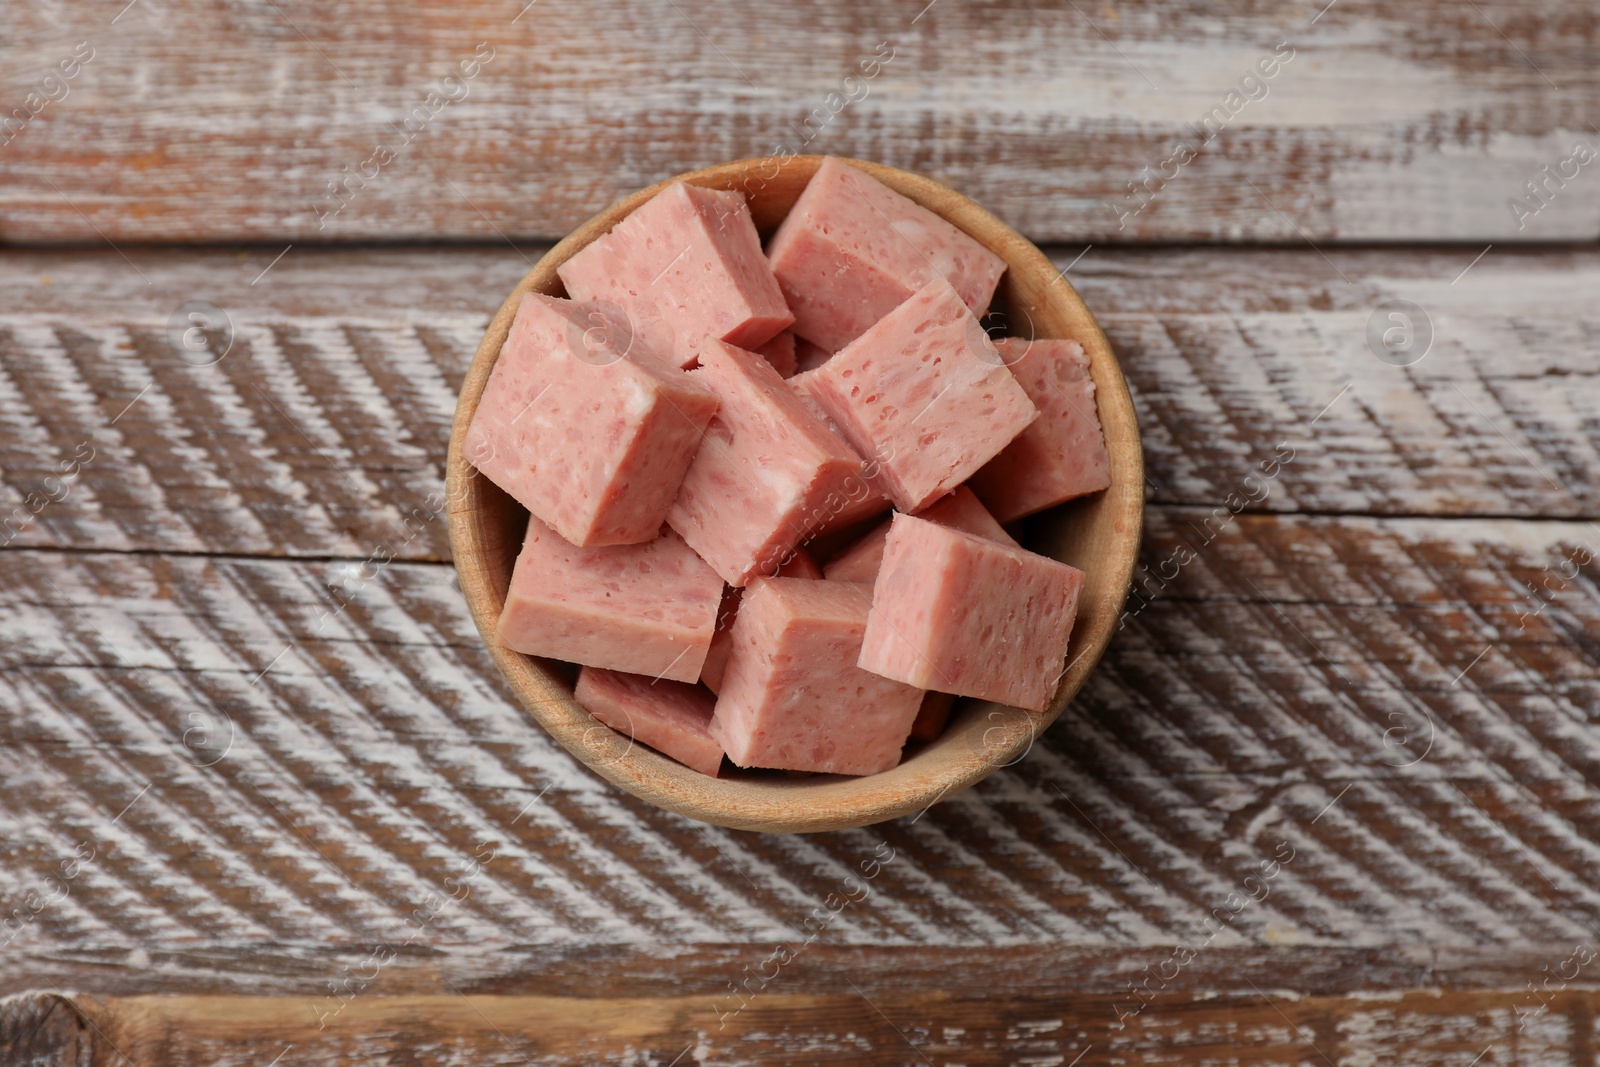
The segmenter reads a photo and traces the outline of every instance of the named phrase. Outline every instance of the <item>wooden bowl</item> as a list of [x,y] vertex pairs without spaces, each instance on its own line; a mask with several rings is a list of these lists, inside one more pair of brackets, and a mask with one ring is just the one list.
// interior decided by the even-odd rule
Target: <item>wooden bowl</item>
[[[1137,554],[1143,514],[1143,462],[1134,409],[1117,361],[1095,319],[1071,286],[1034,245],[967,198],[929,179],[881,164],[849,162],[970,234],[1008,262],[995,302],[1011,335],[1077,339],[1088,353],[1110,457],[1111,487],[1029,520],[1023,540],[1032,549],[1079,567],[1087,574],[1064,672],[1051,707],[1038,713],[976,700],[962,700],[943,737],[910,753],[898,767],[875,775],[794,777],[754,770],[716,779],[697,773],[599,724],[573,698],[574,667],[521,654],[497,644],[494,633],[526,526],[527,512],[465,461],[461,445],[521,298],[528,291],[565,296],[556,268],[671,182],[644,189],[594,216],[549,251],[507,297],[487,329],[462,386],[446,461],[450,538],[461,587],[476,624],[511,688],[536,719],[579,759],[605,778],[655,805],[710,823],[752,831],[812,832],[867,825],[923,809],[1021,758],[1081,687],[1116,630]],[[763,238],[775,230],[817,168],[822,156],[746,159],[684,174],[670,180],[744,192]]]

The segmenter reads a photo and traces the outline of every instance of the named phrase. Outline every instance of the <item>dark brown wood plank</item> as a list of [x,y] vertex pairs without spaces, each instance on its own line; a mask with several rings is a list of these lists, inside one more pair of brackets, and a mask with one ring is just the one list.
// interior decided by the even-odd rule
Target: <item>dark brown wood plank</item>
[[[685,169],[781,150],[854,155],[916,170],[954,185],[1036,239],[1072,241],[1566,240],[1596,236],[1600,181],[1572,159],[1577,144],[1600,151],[1594,108],[1600,16],[1585,1],[1433,3],[1401,10],[1374,0],[1210,6],[1171,1],[1133,7],[1010,2],[874,5],[717,2],[677,8],[635,0],[572,5],[504,0],[428,5],[371,2],[336,12],[301,2],[258,6],[98,5],[66,0],[17,8],[0,43],[5,115],[22,111],[0,152],[0,239],[166,241],[559,236],[615,198]],[[62,82],[43,82],[63,60],[76,75]]]
[[[441,560],[449,551],[438,515],[444,450],[458,382],[490,311],[528,264],[511,248],[399,249],[309,253],[296,248],[273,266],[274,249],[186,253],[133,250],[138,272],[114,253],[23,252],[0,258],[0,284],[19,295],[18,310],[0,312],[0,509],[10,546]],[[1492,252],[1463,273],[1472,257],[1454,251],[1346,252],[1106,251],[1096,248],[1073,264],[1069,275],[1099,314],[1120,356],[1140,413],[1152,502],[1260,511],[1592,518],[1600,514],[1600,321],[1589,304],[1600,279],[1600,255],[1590,251]],[[1418,302],[1436,324],[1433,350],[1410,368],[1381,363],[1364,340],[1376,307],[1392,298]],[[232,349],[214,366],[191,366],[169,340],[168,321],[175,309],[199,299],[226,310],[233,327]]]
[[[1119,998],[1126,1016],[1130,988],[1159,966],[1166,977],[1139,992],[1150,1012],[1208,995],[1243,996],[1264,988],[1295,996],[1360,997],[1425,989],[1450,994],[1497,988],[1538,1008],[1526,984],[1563,964],[1574,948],[1560,943],[1448,947],[1207,944],[1180,968],[1166,962],[1182,942],[1136,946],[1080,946],[1053,941],[992,946],[844,944],[825,936],[803,945],[795,937],[750,943],[611,945],[526,945],[479,955],[399,950],[362,989],[355,982],[345,995],[430,996],[461,992],[476,995],[596,998],[700,997],[708,1013],[786,992],[839,993],[854,987],[867,995],[945,992],[1004,998],[1097,998],[1110,1022]],[[43,990],[91,990],[99,996],[192,995],[269,996],[296,1000],[329,998],[349,974],[369,969],[374,943],[333,945],[255,946],[225,950],[207,946],[66,950],[0,961],[0,996]],[[787,963],[766,962],[781,944],[794,950]],[[1579,955],[1579,975],[1567,988],[1592,989]]]
[[865,993],[858,988],[822,994],[787,991],[759,999],[737,1014],[714,1015],[700,999],[664,994],[654,998],[505,997],[466,994],[357,998],[325,1026],[294,1000],[219,996],[46,999],[0,1002],[0,1033],[25,1030],[43,1010],[49,1027],[30,1032],[31,1063],[159,1064],[178,1062],[242,1067],[280,1057],[311,1064],[393,1060],[426,1065],[547,1064],[793,1063],[840,1057],[854,1064],[1122,1064],[1158,1061],[1231,1065],[1380,1063],[1406,1065],[1522,1064],[1555,1067],[1593,1063],[1593,1014],[1600,996],[1592,991],[1557,994],[1544,1014],[1529,1023],[1508,1010],[1506,992],[1421,993],[1375,1001],[1356,998],[1289,998],[1277,989],[1239,997],[1181,1000],[1118,1025],[1097,998]]

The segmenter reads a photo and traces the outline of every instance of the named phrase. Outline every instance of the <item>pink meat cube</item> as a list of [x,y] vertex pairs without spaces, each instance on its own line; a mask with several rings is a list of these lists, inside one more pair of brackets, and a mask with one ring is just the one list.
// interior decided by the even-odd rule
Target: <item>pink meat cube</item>
[[768,360],[783,378],[791,378],[796,372],[796,339],[792,331],[783,330],[767,342],[754,350]]
[[973,312],[982,314],[987,308],[1006,263],[960,229],[862,172],[831,157],[821,165],[769,243],[770,264],[795,319],[794,332],[830,352],[837,352],[935,278],[947,280]]
[[740,193],[699,188],[679,182],[672,184],[558,268],[558,273],[573,298],[612,301],[627,313],[635,331],[653,349],[672,356],[680,367],[690,365],[701,342],[711,337],[749,348],[764,344],[793,321],[764,254],[748,208]]
[[[864,455],[864,466],[860,477],[846,484],[838,497],[823,502],[827,517],[816,527],[819,533],[841,529],[881,514],[891,507],[888,497],[878,480],[878,471],[881,464]],[[844,438],[837,425],[822,406],[815,395],[816,375],[812,372],[801,372],[788,379],[788,383],[810,410],[834,432]]]
[[1011,521],[1110,485],[1109,459],[1098,416],[1088,358],[1077,341],[1003,338],[994,343],[1003,360],[1041,415],[970,479],[972,487],[1001,521]]
[[595,719],[697,771],[716,777],[724,755],[721,747],[708,733],[715,699],[699,686],[584,666],[575,687],[575,698]]
[[1030,552],[911,516],[895,515],[887,540],[882,566],[873,587],[873,605],[858,663],[865,669],[914,686],[985,699],[1032,710],[1042,710],[1050,703],[1062,672],[1084,574],[1073,567]]
[[722,591],[722,580],[675,534],[668,532],[650,542],[635,545],[577,548],[536,518],[531,518],[524,545],[515,563],[507,599],[496,629],[499,641],[517,652],[689,683],[698,678],[710,644]]
[[742,586],[757,575],[775,573],[788,554],[810,534],[823,501],[860,475],[863,464],[847,444],[818,420],[764,358],[718,341],[707,341],[700,352],[701,366],[688,376],[715,392],[721,403],[666,519],[729,585]]
[[624,356],[617,326],[599,307],[532,294],[523,297],[464,441],[465,456],[478,470],[569,541],[584,546],[635,543],[654,539],[718,404],[715,394],[680,371],[636,352]]
[[948,283],[936,278],[811,374],[813,395],[860,455],[881,458],[880,481],[899,510],[913,514],[954,488],[991,459],[1037,417],[1038,412],[1004,365],[983,329]]
[[826,350],[802,337],[796,336],[796,374],[814,369],[831,358],[832,352]]
[[823,578],[822,570],[812,555],[804,549],[796,549],[793,553],[777,570],[776,576],[802,578],[818,580]]
[[[737,616],[742,590],[729,587],[725,590],[715,630],[701,675],[701,681],[714,693],[719,691],[729,652],[731,628]],[[804,549],[796,549],[790,559],[777,568],[777,576],[817,579],[823,578],[822,570],[812,555]]]
[[758,579],[747,588],[732,635],[732,646],[709,731],[738,766],[857,775],[875,773],[895,766],[922,701],[922,691],[858,668],[857,661],[871,608],[868,588],[850,583],[788,578]]
[[[966,486],[961,486],[919,514],[920,518],[1012,546],[1021,547],[989,513],[975,495]],[[885,544],[891,523],[885,521],[827,564],[824,575],[829,579],[872,584],[881,566]]]

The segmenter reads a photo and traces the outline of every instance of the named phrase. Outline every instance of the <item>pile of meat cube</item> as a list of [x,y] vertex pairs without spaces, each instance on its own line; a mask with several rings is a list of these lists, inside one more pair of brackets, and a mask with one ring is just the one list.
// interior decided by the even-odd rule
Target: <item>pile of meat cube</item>
[[954,226],[857,169],[827,159],[764,249],[741,194],[674,183],[558,269],[571,299],[524,296],[465,439],[466,458],[532,514],[498,627],[498,640],[519,652],[582,664],[575,696],[601,722],[707,775],[724,765],[864,776],[896,766],[909,739],[937,738],[956,695],[1038,710],[1048,706],[1062,671],[1084,573],[1021,547],[1000,525],[1109,485],[1109,467],[1086,356],[1076,341],[991,338],[980,323],[1006,264]]

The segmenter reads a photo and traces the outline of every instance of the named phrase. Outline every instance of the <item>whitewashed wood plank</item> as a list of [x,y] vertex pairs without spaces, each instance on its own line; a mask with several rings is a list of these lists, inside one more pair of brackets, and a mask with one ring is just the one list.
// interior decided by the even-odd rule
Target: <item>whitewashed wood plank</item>
[[[1573,240],[1600,234],[1600,162],[1571,163],[1576,145],[1600,152],[1594,123],[1596,17],[1582,0],[1540,5],[1502,1],[1398,10],[1366,0],[1199,8],[1184,4],[1064,6],[1039,2],[805,6],[726,0],[676,9],[636,0],[588,4],[364,4],[356,18],[301,3],[203,8],[141,3],[124,13],[74,0],[20,7],[3,42],[4,111],[24,113],[0,151],[0,236],[30,240],[182,241],[560,236],[613,199],[685,169],[778,151],[853,155],[920,171],[966,192],[1036,239],[1071,241]],[[68,80],[40,84],[77,49],[93,56]],[[329,195],[330,183],[350,181],[342,198]]]
[[0,901],[25,901],[83,841],[96,849],[60,902],[17,927],[8,951],[40,962],[75,953],[140,952],[159,942],[223,953],[406,937],[406,918],[488,847],[468,894],[430,920],[414,941],[472,971],[492,948],[736,944],[791,937],[807,913],[882,843],[897,851],[865,901],[827,927],[827,945],[1072,946],[1122,952],[1181,941],[1282,843],[1294,851],[1268,898],[1229,921],[1213,939],[1220,948],[1457,949],[1562,944],[1594,936],[1600,904],[1590,873],[1600,861],[1600,745],[1592,728],[1600,606],[1593,559],[1547,589],[1536,613],[1521,584],[1600,541],[1589,524],[1240,516],[1198,545],[1194,509],[1155,508],[1145,563],[1151,573],[1186,545],[1195,556],[1161,589],[1149,584],[1086,690],[1022,762],[922,816],[864,830],[799,838],[708,829],[646,807],[581,769],[506,697],[443,565],[393,563],[328,619],[323,582],[344,563],[21,550],[0,553],[3,806],[14,827],[1,845]]
[[[0,283],[25,294],[26,311],[0,312],[0,513],[12,522],[1,538],[13,545],[371,558],[446,559],[448,548],[437,508],[454,393],[488,313],[526,265],[512,250],[292,251],[253,286],[270,253],[138,252],[149,286],[115,254],[27,252],[0,258]],[[1092,250],[1068,272],[1103,320],[1131,383],[1144,435],[1151,502],[1274,511],[1584,518],[1600,515],[1600,329],[1588,297],[1600,283],[1600,256],[1572,251],[1470,255],[1443,251],[1333,252],[1330,263],[1311,251]],[[1410,300],[1426,310],[1437,338],[1427,355],[1409,368],[1383,364],[1367,346],[1367,324],[1387,300]],[[227,356],[213,366],[190,366],[169,342],[166,323],[173,310],[194,299],[226,309],[236,336]],[[1069,265],[1083,249],[1061,249],[1057,262]]]

